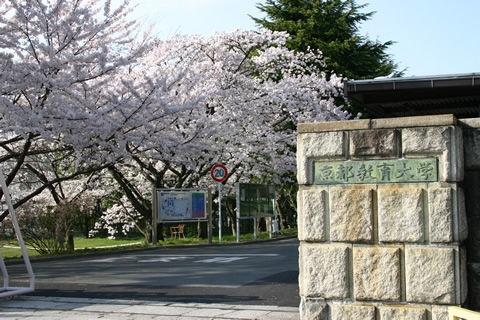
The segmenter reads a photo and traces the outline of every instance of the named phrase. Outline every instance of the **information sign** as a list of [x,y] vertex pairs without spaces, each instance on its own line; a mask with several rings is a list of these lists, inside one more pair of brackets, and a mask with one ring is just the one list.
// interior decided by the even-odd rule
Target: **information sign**
[[207,197],[206,192],[196,191],[176,191],[160,190],[157,191],[158,211],[158,221],[169,221],[189,220],[206,219],[207,215],[207,207],[206,209]]

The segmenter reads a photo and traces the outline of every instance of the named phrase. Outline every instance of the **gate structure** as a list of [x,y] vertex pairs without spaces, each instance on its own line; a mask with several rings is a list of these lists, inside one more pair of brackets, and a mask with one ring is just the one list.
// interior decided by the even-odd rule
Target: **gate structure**
[[468,235],[463,187],[464,169],[462,130],[453,115],[367,120],[357,120],[323,123],[300,124],[298,128],[297,160],[299,189],[298,195],[299,276],[299,287],[301,299],[301,319],[364,319],[368,320],[425,319],[448,319],[448,307],[464,304],[467,295],[466,256],[463,244]]

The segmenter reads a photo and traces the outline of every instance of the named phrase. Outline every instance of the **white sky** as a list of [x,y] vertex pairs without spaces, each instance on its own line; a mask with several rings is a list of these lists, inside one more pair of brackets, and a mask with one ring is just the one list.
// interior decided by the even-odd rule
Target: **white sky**
[[[404,76],[420,76],[465,73],[480,72],[480,60],[478,56],[480,23],[480,0],[357,0],[357,4],[369,3],[366,12],[376,11],[371,20],[362,24],[360,33],[383,42],[390,40],[397,42],[388,51],[399,65],[400,69],[407,68]],[[261,0],[131,0],[138,4],[133,17],[146,25],[153,24],[155,33],[162,38],[166,38],[176,33],[210,35],[218,32],[242,29],[255,30],[256,26],[249,16],[261,17],[262,13],[256,7],[256,3],[265,3]]]

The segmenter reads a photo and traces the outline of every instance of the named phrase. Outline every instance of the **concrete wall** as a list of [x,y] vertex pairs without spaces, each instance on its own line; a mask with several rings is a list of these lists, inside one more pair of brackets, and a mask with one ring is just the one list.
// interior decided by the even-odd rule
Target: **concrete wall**
[[[464,192],[462,186],[464,178],[463,139],[462,132],[454,116],[436,116],[301,124],[298,128],[297,158],[299,190],[298,194],[299,260],[299,282],[301,301],[300,311],[302,319],[447,319],[447,305],[461,305],[467,297],[466,252],[460,243],[467,238],[467,226]],[[380,167],[382,162],[400,165],[405,160],[410,162],[435,161],[438,171],[424,179],[417,177],[409,181],[398,180],[402,173],[398,168],[391,172],[392,179],[378,179],[368,183],[352,178],[366,172],[349,172],[350,176],[340,175],[340,171],[356,162],[357,168]],[[324,183],[319,168],[335,168],[337,178]]]

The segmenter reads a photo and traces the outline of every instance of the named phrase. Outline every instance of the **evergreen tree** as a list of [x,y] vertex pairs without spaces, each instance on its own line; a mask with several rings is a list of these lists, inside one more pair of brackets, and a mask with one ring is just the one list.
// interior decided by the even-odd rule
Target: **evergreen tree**
[[397,65],[385,51],[393,44],[392,40],[385,42],[373,41],[359,34],[359,24],[370,19],[375,12],[364,13],[360,11],[368,4],[357,5],[355,0],[266,0],[265,4],[258,4],[257,8],[267,14],[265,18],[252,18],[257,24],[273,31],[286,31],[292,36],[287,43],[289,49],[304,52],[310,48],[322,51],[327,66],[327,70],[351,79],[369,79],[394,73],[400,76],[402,72],[396,72]]

